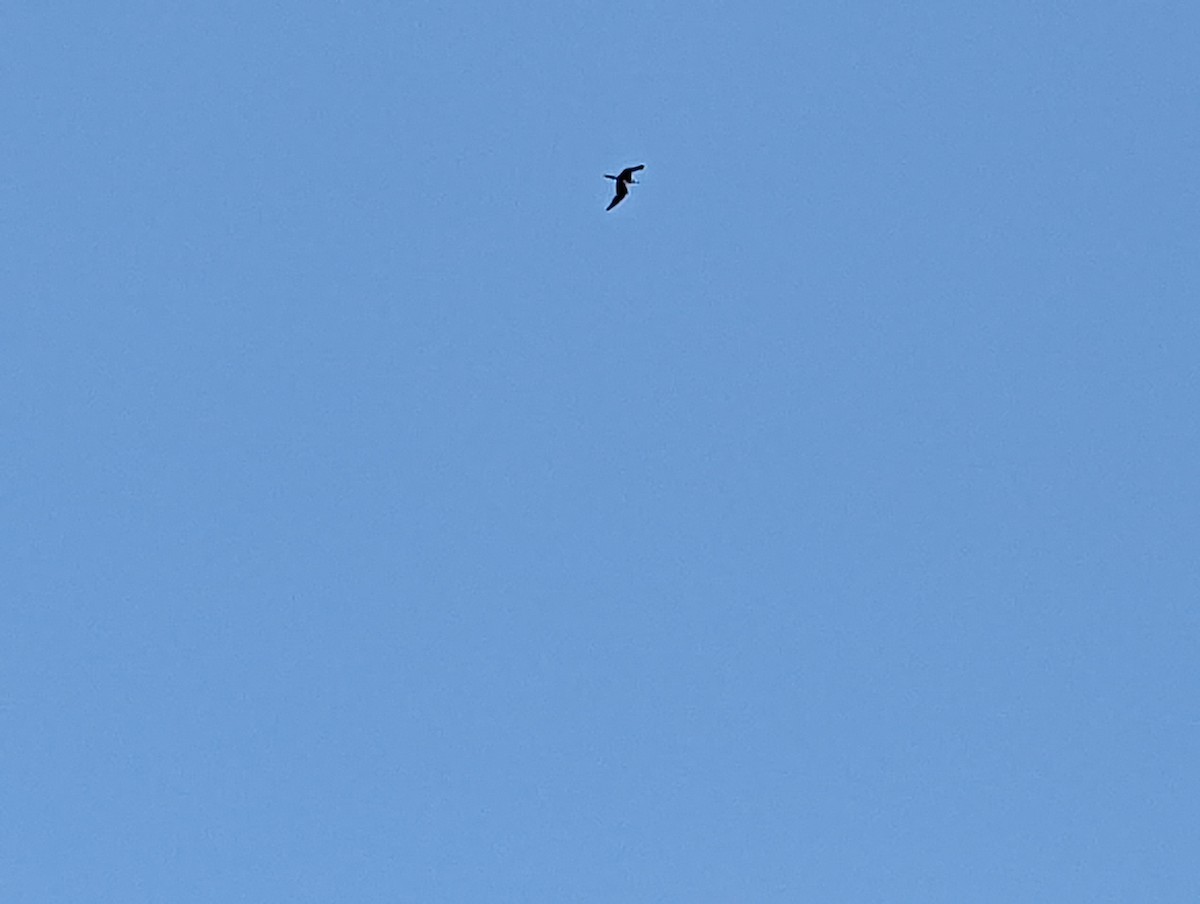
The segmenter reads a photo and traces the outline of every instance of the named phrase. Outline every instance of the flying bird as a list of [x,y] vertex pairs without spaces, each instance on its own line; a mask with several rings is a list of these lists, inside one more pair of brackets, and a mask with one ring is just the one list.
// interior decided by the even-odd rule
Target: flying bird
[[615,190],[616,188],[615,196],[609,204],[606,210],[611,210],[626,197],[629,191],[628,185],[633,184],[638,184],[633,178],[633,173],[644,169],[645,165],[637,165],[622,170],[619,175],[605,174],[605,178],[613,179],[616,183]]

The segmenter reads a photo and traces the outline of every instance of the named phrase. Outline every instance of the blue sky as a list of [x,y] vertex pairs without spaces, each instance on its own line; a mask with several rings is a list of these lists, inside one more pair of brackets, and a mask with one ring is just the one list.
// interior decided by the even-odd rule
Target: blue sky
[[[11,902],[1195,901],[1200,895],[1200,612],[1200,515],[1198,11],[1193,3],[459,3],[17,3],[0,13],[0,209],[2,556],[0,583],[0,896]],[[647,164],[628,200],[609,214],[607,171]]]

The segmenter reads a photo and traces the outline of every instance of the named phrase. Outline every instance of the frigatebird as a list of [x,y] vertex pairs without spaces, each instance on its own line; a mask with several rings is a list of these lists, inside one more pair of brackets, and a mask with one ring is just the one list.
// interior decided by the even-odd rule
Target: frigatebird
[[638,184],[633,178],[633,173],[645,169],[644,165],[637,165],[622,170],[619,175],[604,174],[606,178],[615,180],[616,184],[615,188],[616,192],[614,197],[606,209],[611,210],[627,196],[629,190],[627,185],[634,184]]

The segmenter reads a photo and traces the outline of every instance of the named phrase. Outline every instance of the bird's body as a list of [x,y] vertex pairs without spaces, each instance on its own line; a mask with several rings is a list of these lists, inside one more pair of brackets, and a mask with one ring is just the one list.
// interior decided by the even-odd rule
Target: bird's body
[[626,197],[629,191],[628,185],[633,184],[638,184],[633,178],[633,173],[645,169],[644,165],[639,165],[628,167],[621,171],[619,175],[605,174],[605,178],[613,179],[616,183],[615,188],[615,195],[605,210],[611,210]]

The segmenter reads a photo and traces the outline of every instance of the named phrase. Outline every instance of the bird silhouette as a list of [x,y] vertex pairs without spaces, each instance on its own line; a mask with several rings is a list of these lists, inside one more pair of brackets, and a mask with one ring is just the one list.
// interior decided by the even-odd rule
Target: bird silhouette
[[617,175],[605,174],[605,178],[613,179],[616,183],[615,187],[616,191],[614,197],[605,210],[611,210],[625,198],[629,191],[628,185],[633,184],[638,184],[633,178],[633,173],[645,169],[644,165],[638,165],[626,168]]

